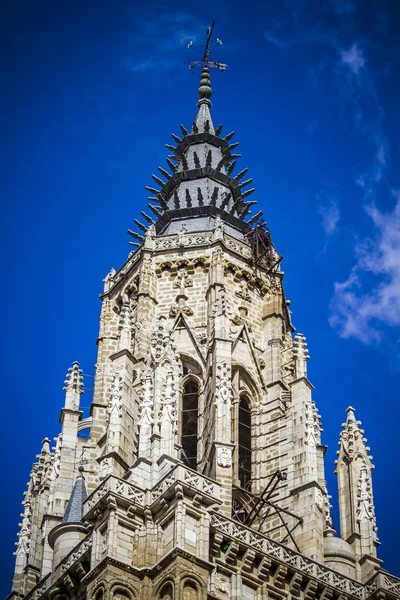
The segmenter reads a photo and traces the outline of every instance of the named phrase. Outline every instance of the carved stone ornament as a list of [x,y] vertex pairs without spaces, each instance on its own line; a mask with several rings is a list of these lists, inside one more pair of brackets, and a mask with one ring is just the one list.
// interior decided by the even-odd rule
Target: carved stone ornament
[[100,462],[99,473],[99,481],[103,481],[107,476],[111,474],[111,466],[110,462],[108,458],[105,459]]
[[323,509],[324,502],[323,495],[320,489],[317,488],[315,491],[315,501],[316,505],[321,512]]
[[31,531],[31,518],[32,516],[31,505],[29,501],[23,502],[24,508],[24,513],[20,516],[22,516],[22,522],[20,525],[20,532],[16,535],[18,535],[18,541],[16,544],[17,548],[14,554],[16,556],[23,556],[27,559],[29,552],[30,547]]
[[360,472],[358,487],[358,495],[357,518],[359,522],[371,522],[376,530],[376,522],[372,497],[371,484],[366,465],[362,465]]
[[218,577],[216,581],[216,585],[218,590],[224,594],[228,594],[230,591],[230,584],[229,580],[226,579],[221,577]]
[[112,383],[110,389],[110,401],[108,411],[111,416],[122,416],[122,377],[118,371],[114,373]]
[[169,349],[173,347],[172,340],[172,333],[171,329],[166,325],[166,316],[160,316],[158,325],[156,329],[153,333],[151,339],[151,345],[150,350],[151,356],[153,363],[158,364],[164,355]]
[[143,382],[143,398],[142,403],[140,409],[140,418],[138,422],[139,426],[148,425],[152,425],[154,420],[153,419],[153,411],[152,388],[152,374],[150,370],[145,374]]
[[239,283],[239,289],[236,293],[236,295],[245,301],[249,301],[251,300],[251,296],[249,292],[249,287],[248,282],[244,279],[242,279]]
[[54,481],[58,478],[60,470],[61,453],[62,441],[62,432],[55,439],[56,443],[55,451],[49,478],[50,478],[50,481]]
[[217,462],[218,466],[220,466],[224,468],[227,468],[232,466],[232,449],[227,447],[218,447],[217,450]]
[[216,398],[217,403],[228,404],[230,400],[231,381],[230,374],[230,368],[225,361],[218,365],[217,369],[217,373]]

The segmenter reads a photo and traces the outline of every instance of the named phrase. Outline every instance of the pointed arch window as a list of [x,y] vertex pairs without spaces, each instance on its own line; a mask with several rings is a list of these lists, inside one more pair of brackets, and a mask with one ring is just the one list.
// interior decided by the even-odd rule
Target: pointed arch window
[[197,382],[190,380],[185,383],[183,389],[182,400],[181,423],[181,430],[182,460],[186,465],[195,470],[197,467],[197,449],[198,427],[198,408],[199,388]]
[[251,442],[251,418],[250,403],[248,398],[245,394],[240,397],[239,408],[238,431],[238,477],[242,488],[248,488],[251,480],[252,461]]

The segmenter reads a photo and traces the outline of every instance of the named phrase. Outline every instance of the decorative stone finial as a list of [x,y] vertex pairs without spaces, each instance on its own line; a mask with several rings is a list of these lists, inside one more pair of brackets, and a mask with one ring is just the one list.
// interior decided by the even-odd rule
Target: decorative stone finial
[[82,368],[81,370],[79,364],[76,360],[69,369],[66,376],[65,385],[63,389],[66,393],[65,408],[68,408],[72,410],[78,410],[80,401],[80,395],[84,393],[83,388],[83,383]]
[[303,334],[298,333],[294,336],[293,345],[293,354],[295,358],[296,372],[296,378],[307,377],[307,368],[306,363],[310,358],[307,347],[306,338]]
[[205,99],[208,100],[212,97],[212,93],[209,68],[206,66],[204,66],[202,72],[200,82],[200,86],[198,90],[198,94],[200,99],[200,102]]

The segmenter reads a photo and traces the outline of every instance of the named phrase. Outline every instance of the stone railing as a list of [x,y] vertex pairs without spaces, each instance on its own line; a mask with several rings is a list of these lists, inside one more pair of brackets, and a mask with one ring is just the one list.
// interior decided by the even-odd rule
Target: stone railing
[[50,573],[44,578],[25,596],[25,600],[37,600],[50,588],[51,584],[51,573]]
[[171,471],[167,473],[155,487],[150,490],[145,491],[126,481],[113,476],[107,477],[86,500],[84,504],[84,518],[98,503],[98,502],[110,492],[123,497],[140,507],[150,506],[154,502],[169,488],[177,482],[181,482],[183,486],[185,486],[212,497],[213,501],[218,501],[220,497],[220,486],[215,482],[183,465],[177,464]]
[[73,565],[75,563],[90,549],[92,545],[92,541],[91,536],[87,536],[89,537],[84,538],[80,544],[58,565],[57,569],[60,569],[61,573],[66,573]]
[[365,586],[366,594],[366,598],[367,598],[376,592],[378,589],[400,598],[400,579],[391,575],[384,573],[378,573],[373,579],[372,581]]
[[[92,546],[91,535],[83,539],[79,545],[57,566],[55,573],[57,574],[57,572],[62,576],[70,570]],[[50,573],[44,578],[26,595],[24,600],[39,600],[53,585],[57,585],[58,576],[52,583],[52,573]]]
[[145,492],[139,488],[130,483],[116,477],[110,476],[102,482],[86,500],[84,504],[84,515],[86,515],[107,493],[112,492],[130,500],[139,506],[144,507],[145,505]]
[[214,481],[198,473],[183,465],[176,465],[173,470],[166,474],[162,480],[151,490],[151,502],[155,501],[170,487],[176,482],[180,481],[184,486],[189,487],[195,490],[212,497],[215,500],[219,500],[220,496],[220,486]]
[[213,514],[211,518],[211,524],[212,528],[224,535],[255,550],[260,552],[292,569],[296,570],[303,574],[315,579],[321,584],[330,586],[341,592],[360,599],[365,597],[364,590],[364,586],[310,559],[305,557],[290,549],[276,542],[272,541],[262,534],[255,532],[248,528],[232,520]]

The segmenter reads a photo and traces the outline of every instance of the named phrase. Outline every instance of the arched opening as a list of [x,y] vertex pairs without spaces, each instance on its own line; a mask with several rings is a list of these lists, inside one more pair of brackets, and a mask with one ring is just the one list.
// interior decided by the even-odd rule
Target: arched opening
[[184,384],[182,399],[181,422],[181,444],[182,448],[181,452],[182,462],[191,468],[195,470],[197,466],[197,448],[198,426],[198,406],[199,388],[196,381],[190,380]]
[[173,600],[174,596],[173,588],[172,584],[168,582],[163,586],[161,591],[158,597],[161,600]]
[[197,587],[194,583],[190,582],[186,582],[184,586],[183,591],[183,600],[197,600],[198,596]]
[[249,489],[251,478],[252,459],[251,452],[251,418],[250,403],[248,398],[245,394],[240,397],[239,409],[238,430],[238,476],[241,487]]

